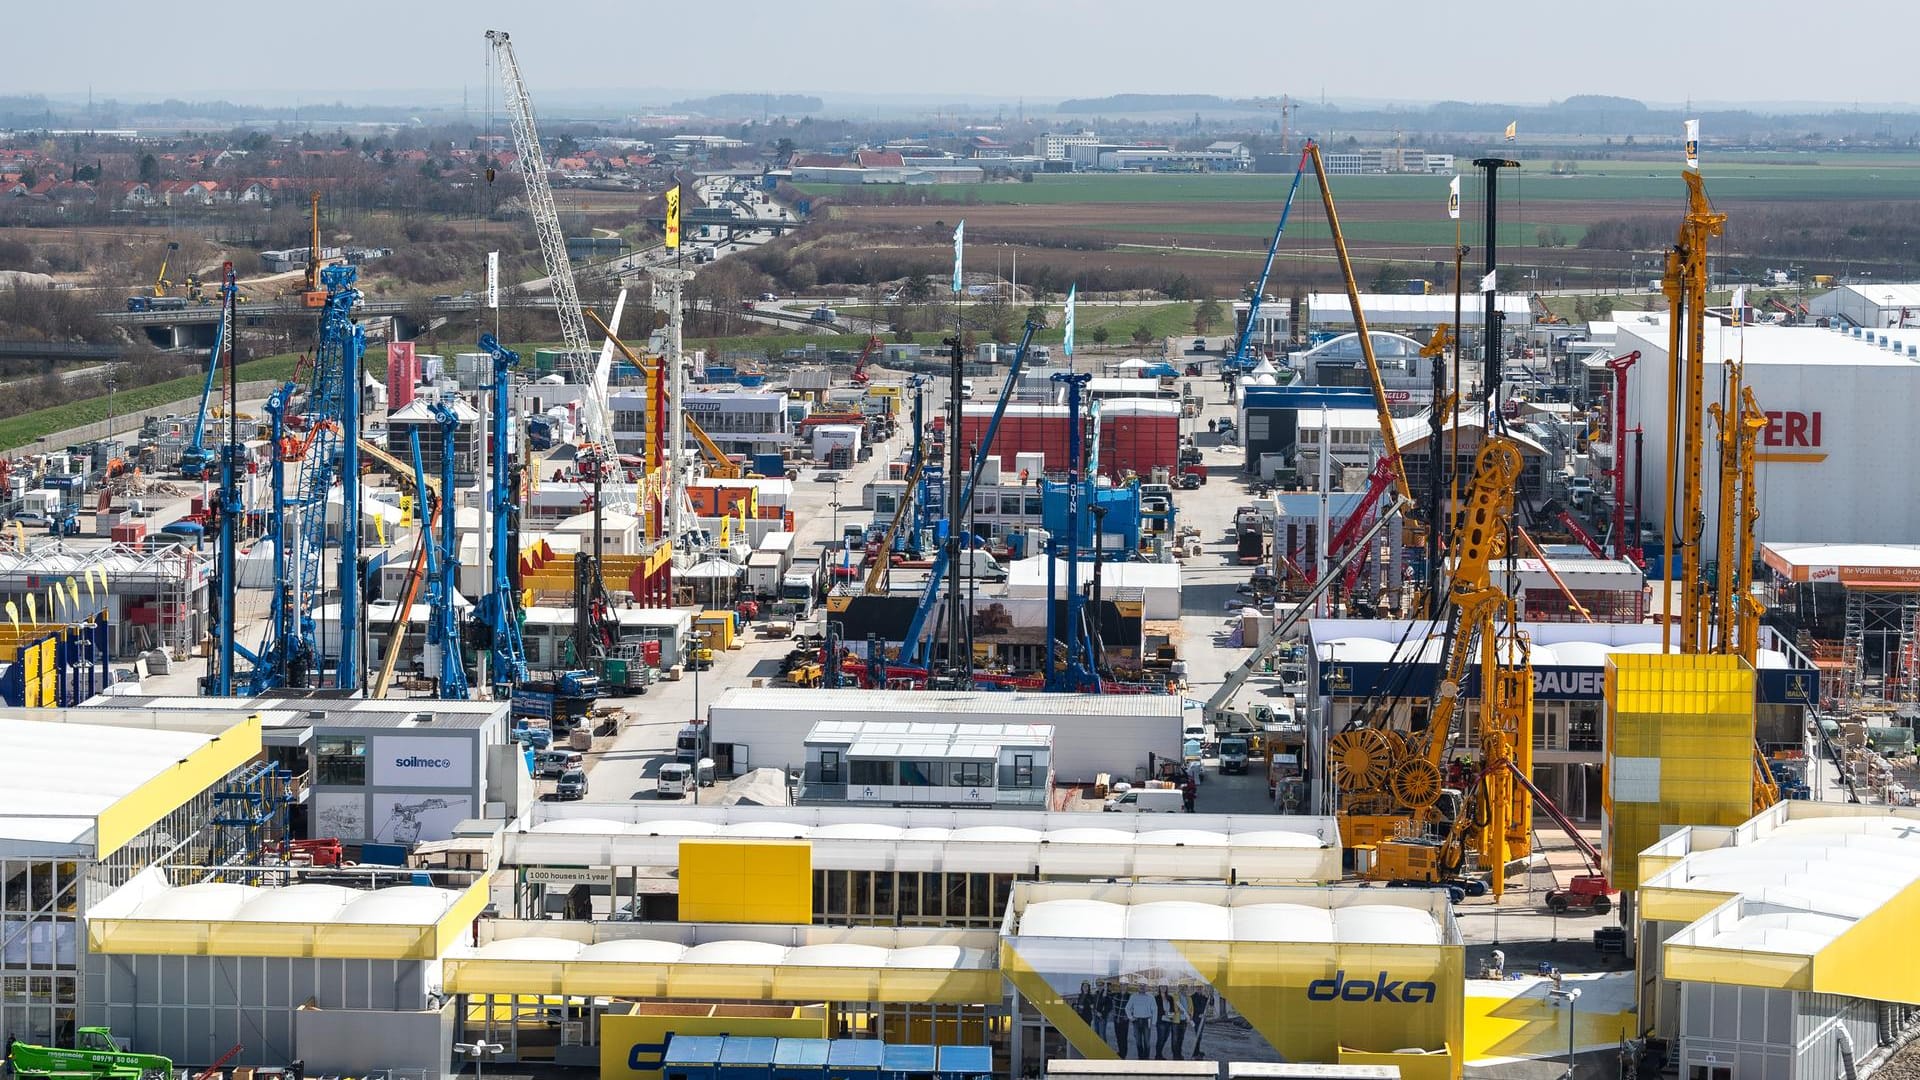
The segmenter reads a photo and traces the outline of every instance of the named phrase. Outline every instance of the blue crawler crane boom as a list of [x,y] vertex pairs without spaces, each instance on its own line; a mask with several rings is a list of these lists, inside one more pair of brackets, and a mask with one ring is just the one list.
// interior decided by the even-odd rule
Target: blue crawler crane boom
[[1250,299],[1247,320],[1241,330],[1232,356],[1223,361],[1222,368],[1228,372],[1241,372],[1253,370],[1258,365],[1246,356],[1250,340],[1256,329],[1261,306],[1265,298],[1266,285],[1277,253],[1277,248],[1285,229],[1296,194],[1301,184],[1308,161],[1308,153],[1303,150],[1260,275]]
[[491,651],[490,679],[498,697],[528,677],[518,617],[518,601],[512,582],[512,535],[517,526],[517,507],[513,494],[508,447],[508,424],[511,402],[511,372],[520,362],[519,354],[502,346],[492,334],[482,334],[478,346],[493,357],[491,393],[490,430],[491,484],[487,497],[491,516],[491,560],[492,578],[488,592],[477,604],[476,618],[486,629]]
[[[352,309],[360,300],[355,266],[329,266],[320,273],[328,294],[306,404],[304,437],[296,440],[276,439],[276,462],[292,455],[301,465],[294,496],[275,484],[277,590],[265,644],[261,649],[249,687],[255,692],[278,687],[359,689],[360,677],[358,646],[360,616],[359,563],[359,400],[365,332],[352,321]],[[321,641],[315,617],[326,593],[327,501],[336,481],[340,487],[342,508],[336,585],[339,613],[337,642]],[[275,422],[285,424],[287,401],[283,395]],[[291,541],[292,555],[283,549]]]
[[[422,507],[423,528],[436,510],[440,520],[432,526],[433,540],[427,545],[428,567],[426,602],[429,609],[427,643],[430,652],[438,651],[437,696],[443,700],[466,700],[469,696],[469,684],[465,670],[460,629],[453,603],[458,562],[455,540],[455,438],[460,422],[456,413],[444,404],[436,401],[429,408],[441,432],[441,474],[437,508]],[[416,485],[424,500],[435,493],[427,486],[417,424],[409,431]],[[410,613],[401,612],[402,627]]]
[[[1009,372],[960,494],[959,505],[964,508],[972,506],[973,494],[1014,389],[1019,379],[1037,323],[1029,321],[1025,326],[1021,342],[1009,366]],[[901,663],[918,665],[930,663],[931,642],[924,640],[928,621],[938,602],[943,578],[948,569],[947,546],[941,545],[928,575],[927,584],[904,637],[900,653]],[[955,416],[947,434],[948,439],[960,439],[960,418]],[[962,521],[949,521],[948,528],[962,528]],[[961,478],[955,477],[948,482],[959,482]]]
[[205,382],[190,445],[182,454],[179,467],[181,475],[188,479],[199,479],[217,462],[217,456],[205,447],[205,434],[211,398],[221,364],[221,357],[231,344],[234,326],[234,305],[237,295],[231,265],[227,262],[222,290],[222,312],[216,327],[216,335],[209,357]]

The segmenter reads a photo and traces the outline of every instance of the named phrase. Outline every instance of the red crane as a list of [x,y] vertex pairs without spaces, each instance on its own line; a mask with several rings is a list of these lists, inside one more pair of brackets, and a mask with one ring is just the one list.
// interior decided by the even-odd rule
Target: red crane
[[866,369],[869,361],[873,354],[883,346],[883,342],[880,336],[871,333],[857,361],[851,377],[853,383],[857,385],[864,385],[869,382],[870,377]]
[[[1613,459],[1610,471],[1613,485],[1613,521],[1615,557],[1628,557],[1638,565],[1644,561],[1636,539],[1630,544],[1625,529],[1626,394],[1628,370],[1642,355],[1636,350],[1625,355],[1608,359],[1607,364],[1614,376],[1612,441],[1613,445]],[[1590,548],[1595,546],[1587,539]]]
[[1606,551],[1570,513],[1563,509],[1558,511],[1556,516],[1558,521],[1568,532],[1577,541],[1594,557],[1600,559],[1606,559]]

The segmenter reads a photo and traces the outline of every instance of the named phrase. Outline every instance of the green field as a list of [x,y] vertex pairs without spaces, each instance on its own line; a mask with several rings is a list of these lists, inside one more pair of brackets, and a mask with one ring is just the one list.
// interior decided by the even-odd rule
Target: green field
[[[109,399],[105,396],[25,413],[0,420],[0,450],[11,450],[31,445],[44,436],[107,419]],[[196,397],[205,387],[205,376],[195,375],[141,387],[113,395],[112,404],[117,415],[128,416],[173,402]],[[292,353],[242,363],[239,368],[240,381],[283,379],[292,377],[298,359]]]
[[[914,191],[923,201],[960,204],[1061,205],[1117,203],[1189,203],[1254,201],[1281,204],[1292,182],[1293,174],[1099,174],[1039,175],[1030,183],[1013,182],[921,188]],[[1920,173],[1920,154],[1822,160],[1809,154],[1802,163],[1780,164],[1784,157],[1706,159],[1705,172],[1710,192],[1718,199],[1908,200],[1914,197]],[[1580,161],[1576,175],[1551,176],[1551,159],[1525,160],[1519,172],[1504,174],[1502,193],[1509,198],[1572,202],[1677,198],[1684,194],[1678,160]],[[1335,176],[1331,180],[1338,200],[1366,202],[1431,201],[1443,207],[1448,177],[1436,174]],[[808,194],[827,196],[846,193],[844,185],[799,185]],[[1300,198],[1317,197],[1312,176],[1303,178]],[[1469,167],[1465,184],[1469,200],[1477,178]]]

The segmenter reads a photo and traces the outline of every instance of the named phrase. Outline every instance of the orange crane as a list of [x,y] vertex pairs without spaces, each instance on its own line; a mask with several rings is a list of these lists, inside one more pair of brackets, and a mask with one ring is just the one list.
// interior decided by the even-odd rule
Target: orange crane
[[303,306],[309,308],[322,308],[326,306],[327,294],[319,280],[321,255],[319,221],[320,194],[315,191],[310,193],[311,206],[310,215],[310,241],[309,256],[305,272],[305,286],[301,294]]

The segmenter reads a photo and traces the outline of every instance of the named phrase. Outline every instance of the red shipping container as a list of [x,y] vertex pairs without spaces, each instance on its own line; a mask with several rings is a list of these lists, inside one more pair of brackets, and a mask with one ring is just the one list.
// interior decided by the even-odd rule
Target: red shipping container
[[114,543],[138,544],[148,531],[145,523],[136,522],[116,525],[111,527],[110,538]]

